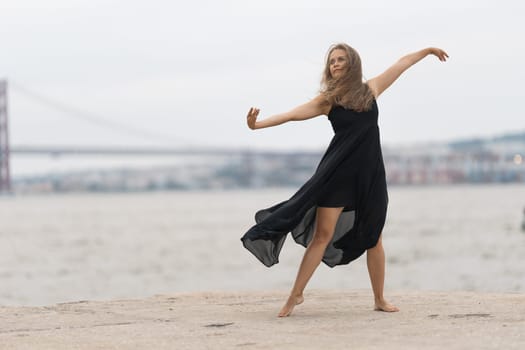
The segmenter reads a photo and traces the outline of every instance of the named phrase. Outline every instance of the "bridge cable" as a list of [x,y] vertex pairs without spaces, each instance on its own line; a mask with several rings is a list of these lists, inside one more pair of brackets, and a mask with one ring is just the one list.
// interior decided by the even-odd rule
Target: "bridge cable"
[[71,106],[30,90],[11,80],[9,82],[11,88],[12,88],[26,96],[56,110],[67,114],[68,116],[85,121],[100,127],[111,129],[120,133],[136,136],[150,140],[153,139],[157,141],[161,139],[172,143],[174,138],[185,143],[189,144],[192,142],[174,136],[154,131],[141,129],[114,121],[96,114],[82,110],[76,107]]

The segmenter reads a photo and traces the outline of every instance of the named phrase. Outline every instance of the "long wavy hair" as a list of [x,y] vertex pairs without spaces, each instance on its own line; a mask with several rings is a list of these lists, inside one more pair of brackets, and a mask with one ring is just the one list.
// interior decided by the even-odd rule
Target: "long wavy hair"
[[[331,46],[326,57],[326,64],[321,82],[321,92],[332,106],[337,105],[360,112],[369,110],[375,97],[368,85],[363,81],[361,60],[356,50],[344,43],[340,43]],[[330,68],[330,56],[335,49],[345,50],[347,58],[346,68],[342,75],[338,78],[331,77]]]

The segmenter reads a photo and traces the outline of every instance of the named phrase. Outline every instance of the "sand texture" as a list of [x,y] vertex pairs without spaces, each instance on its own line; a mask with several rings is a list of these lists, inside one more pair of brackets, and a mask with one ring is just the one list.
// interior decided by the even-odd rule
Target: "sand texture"
[[286,292],[280,291],[232,293],[220,292],[162,295],[140,300],[84,301],[41,307],[0,307],[0,349],[251,349],[525,349],[525,296],[521,294],[488,294],[465,292],[389,292],[389,300],[401,308],[401,312],[391,314],[373,311],[370,290],[312,290],[305,294],[305,303],[297,307],[292,317],[278,319],[276,315],[285,299]]

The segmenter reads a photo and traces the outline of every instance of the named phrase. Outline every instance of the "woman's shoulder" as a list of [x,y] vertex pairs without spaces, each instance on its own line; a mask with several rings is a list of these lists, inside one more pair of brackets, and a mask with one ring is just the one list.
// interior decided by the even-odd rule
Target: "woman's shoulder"
[[365,84],[370,90],[374,98],[374,100],[377,99],[378,95],[377,92],[377,88],[374,79],[373,79],[365,81]]
[[311,101],[313,101],[317,104],[319,109],[323,115],[328,115],[331,111],[333,107],[333,106],[328,100],[325,95],[321,92]]

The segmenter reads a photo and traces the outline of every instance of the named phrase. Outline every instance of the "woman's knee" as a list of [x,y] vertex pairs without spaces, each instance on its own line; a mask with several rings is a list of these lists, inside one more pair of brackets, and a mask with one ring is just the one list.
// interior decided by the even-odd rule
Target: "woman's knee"
[[320,230],[318,229],[315,233],[313,237],[312,242],[313,244],[324,245],[326,246],[331,240],[333,236],[333,231],[325,230]]
[[318,245],[328,245],[332,239],[337,222],[339,216],[343,208],[328,208],[318,207],[317,210],[317,220],[316,227],[312,243]]

